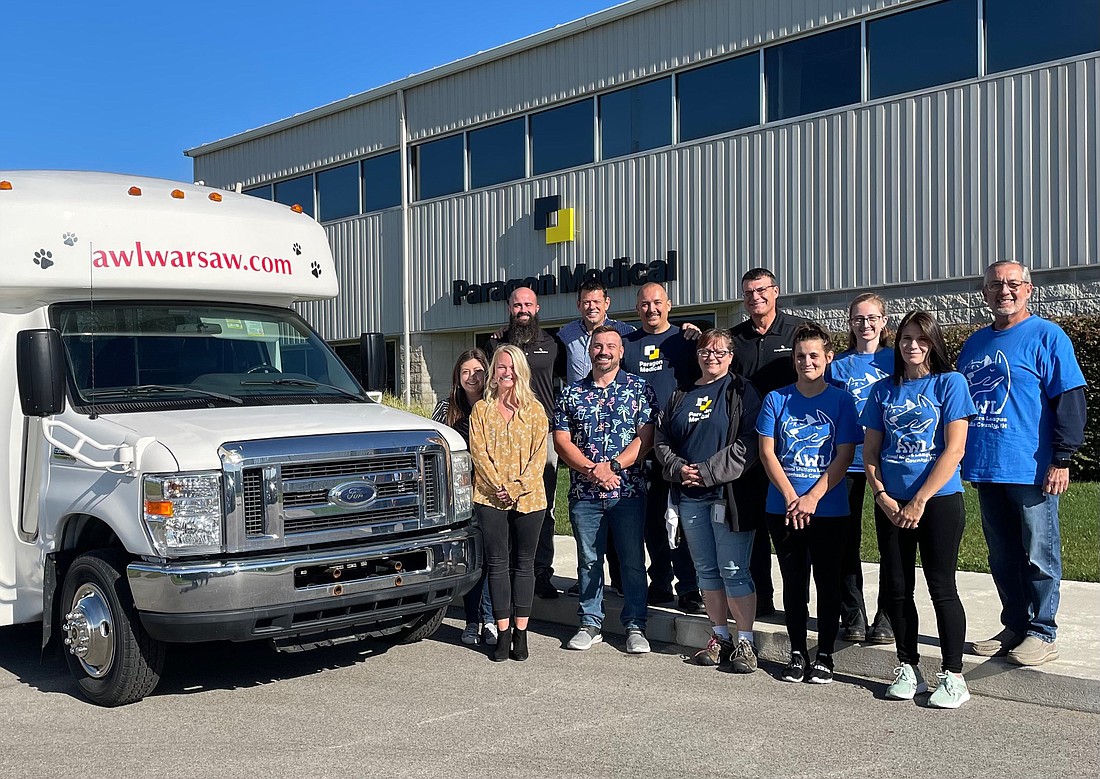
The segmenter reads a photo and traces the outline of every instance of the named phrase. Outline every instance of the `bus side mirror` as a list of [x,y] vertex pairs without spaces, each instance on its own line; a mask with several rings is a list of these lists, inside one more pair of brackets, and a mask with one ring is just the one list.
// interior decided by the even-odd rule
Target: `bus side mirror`
[[381,392],[386,389],[387,375],[386,345],[384,334],[375,332],[361,333],[360,344],[360,352],[361,380],[367,392]]
[[16,355],[18,384],[23,415],[33,417],[44,417],[59,413],[65,409],[65,361],[60,332],[54,329],[21,330],[17,335],[17,351]]

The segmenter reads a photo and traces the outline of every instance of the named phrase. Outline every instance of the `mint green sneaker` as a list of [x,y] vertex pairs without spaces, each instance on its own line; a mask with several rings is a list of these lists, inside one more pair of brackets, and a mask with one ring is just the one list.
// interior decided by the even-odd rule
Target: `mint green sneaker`
[[928,705],[935,708],[952,709],[958,708],[964,703],[970,699],[970,694],[966,683],[962,675],[951,672],[942,672],[937,674],[940,681],[938,686],[928,699]]
[[885,694],[887,698],[897,700],[913,700],[916,694],[926,692],[928,687],[919,669],[907,663],[903,663],[898,667],[894,669],[895,679],[888,687]]

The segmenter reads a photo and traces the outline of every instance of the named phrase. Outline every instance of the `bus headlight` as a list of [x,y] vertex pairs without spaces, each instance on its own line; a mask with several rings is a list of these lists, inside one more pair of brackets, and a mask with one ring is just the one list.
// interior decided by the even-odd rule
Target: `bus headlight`
[[184,475],[146,476],[143,482],[143,517],[147,531],[158,554],[166,557],[183,554],[217,553],[223,550],[223,527],[221,475],[217,473]]

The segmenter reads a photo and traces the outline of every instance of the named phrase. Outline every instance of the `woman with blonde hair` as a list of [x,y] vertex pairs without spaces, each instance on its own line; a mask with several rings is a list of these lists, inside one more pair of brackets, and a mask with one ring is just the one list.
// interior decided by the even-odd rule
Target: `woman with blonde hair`
[[528,659],[527,629],[534,595],[534,555],[547,502],[542,476],[545,463],[549,423],[544,409],[531,390],[529,365],[523,352],[513,345],[501,345],[494,351],[484,398],[475,404],[470,416],[470,448],[475,470],[474,504],[485,542],[490,594],[498,631],[498,641],[491,657],[495,661]]

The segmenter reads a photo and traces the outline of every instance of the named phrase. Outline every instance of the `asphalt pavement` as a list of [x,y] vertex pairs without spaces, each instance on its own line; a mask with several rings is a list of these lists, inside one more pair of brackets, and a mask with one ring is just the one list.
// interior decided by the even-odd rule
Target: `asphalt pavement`
[[[964,654],[964,675],[972,693],[1009,700],[1100,713],[1100,584],[1063,581],[1058,616],[1058,659],[1037,668],[1022,668],[1003,659]],[[984,640],[1000,632],[1000,604],[991,575],[960,571],[956,579],[967,618],[966,641]],[[687,616],[673,608],[649,608],[647,634],[650,639],[675,644],[692,650],[704,647],[711,633],[709,620],[702,616]],[[835,655],[836,671],[875,681],[891,681],[897,664],[896,647],[839,643]],[[935,617],[922,574],[918,573],[915,597],[918,610],[921,640],[921,668],[926,678],[934,681],[941,668]],[[790,649],[781,611],[754,625],[757,646],[763,658],[786,663]],[[563,592],[576,581],[576,545],[570,536],[555,536],[555,583]],[[556,600],[536,599],[534,617],[576,627],[578,599],[564,595]],[[605,631],[623,633],[619,618],[622,599],[607,589]],[[877,599],[879,575],[877,564],[864,563],[864,595],[871,611]],[[772,566],[776,608],[781,609],[783,584],[775,558]],[[816,594],[811,585],[810,630],[815,630]],[[815,633],[810,632],[810,652],[814,649]]]

